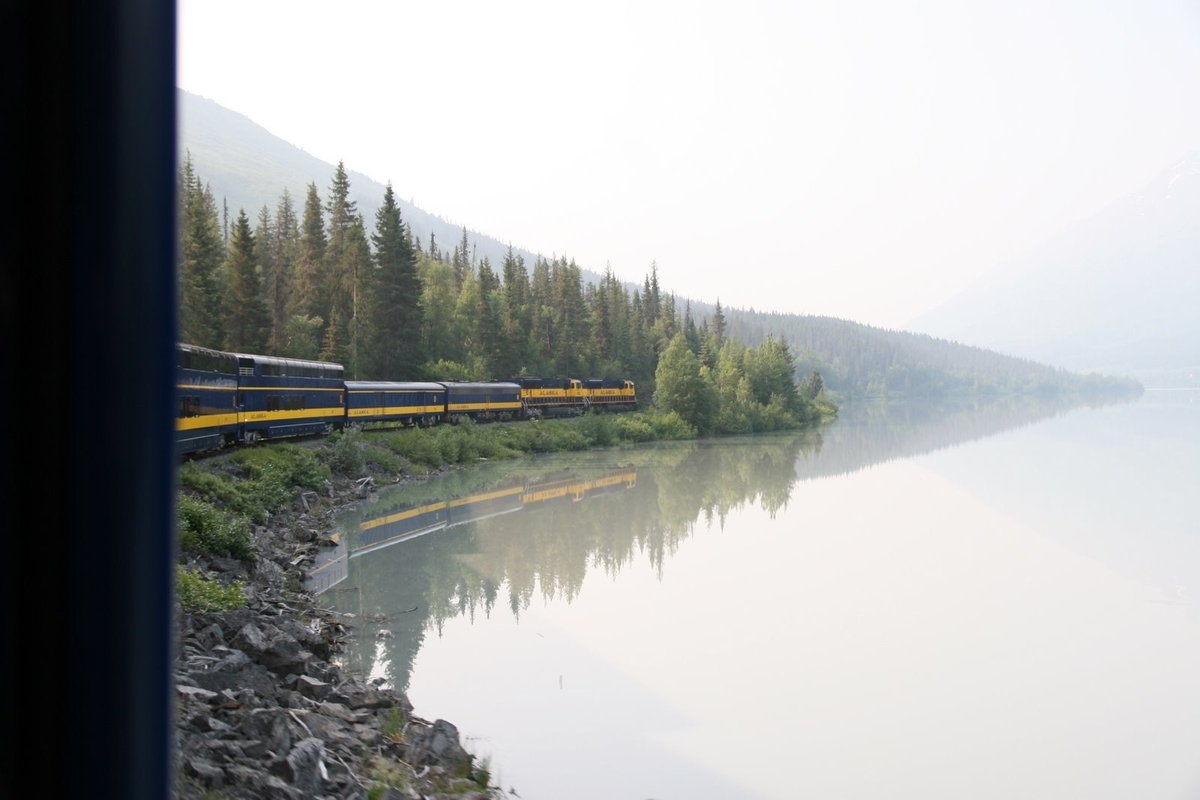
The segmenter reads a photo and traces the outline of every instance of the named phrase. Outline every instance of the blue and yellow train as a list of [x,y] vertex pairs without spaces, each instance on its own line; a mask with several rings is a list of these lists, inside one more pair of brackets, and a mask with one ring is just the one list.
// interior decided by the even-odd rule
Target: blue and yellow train
[[501,421],[536,418],[553,414],[579,414],[589,410],[628,411],[638,407],[634,382],[622,379],[560,379],[520,378],[510,381],[440,382],[347,381],[341,364],[219,351],[181,343],[177,347],[177,391],[176,450],[184,454],[270,439],[329,433],[349,425],[362,426],[371,423],[429,426],[466,420]]

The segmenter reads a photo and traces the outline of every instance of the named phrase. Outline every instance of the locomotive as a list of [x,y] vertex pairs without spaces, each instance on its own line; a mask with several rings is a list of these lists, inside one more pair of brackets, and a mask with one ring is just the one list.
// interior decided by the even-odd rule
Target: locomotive
[[550,379],[523,377],[505,381],[457,382],[346,381],[342,364],[220,351],[182,343],[177,345],[176,392],[177,396],[176,451],[179,455],[264,440],[329,433],[350,426],[360,427],[372,423],[427,427],[466,420],[503,421],[606,410],[619,411],[637,410],[635,383],[622,379]]

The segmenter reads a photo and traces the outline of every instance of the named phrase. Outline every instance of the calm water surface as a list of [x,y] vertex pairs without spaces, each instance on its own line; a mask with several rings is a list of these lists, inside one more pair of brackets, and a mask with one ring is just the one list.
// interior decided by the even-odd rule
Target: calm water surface
[[1200,392],[1148,392],[1139,402],[1070,410],[1016,402],[976,406],[884,405],[844,408],[840,421],[816,435],[751,438],[565,456],[492,466],[382,496],[345,517],[344,557],[322,572],[325,601],[359,625],[344,666],[407,691],[420,716],[454,721],[472,753],[490,757],[494,780],[524,800],[719,798],[1007,798],[1195,800],[1200,787]]

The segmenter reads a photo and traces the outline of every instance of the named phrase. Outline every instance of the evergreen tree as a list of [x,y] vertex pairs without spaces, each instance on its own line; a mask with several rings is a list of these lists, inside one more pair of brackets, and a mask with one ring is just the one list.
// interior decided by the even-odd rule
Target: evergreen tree
[[255,258],[255,239],[244,211],[240,210],[231,235],[230,250],[223,269],[228,281],[225,297],[225,349],[236,352],[262,353],[266,350],[270,324],[270,316],[262,289],[261,276]]
[[652,261],[651,274],[647,277],[645,285],[644,300],[646,306],[648,327],[653,327],[660,315],[662,307],[662,300],[658,278],[656,261]]
[[276,297],[281,293],[283,285],[275,285],[274,281],[279,277],[274,264],[274,224],[268,207],[264,205],[259,212],[257,224],[253,232],[255,247],[254,259],[257,264],[266,304],[272,320],[268,330],[268,339],[267,348],[264,352],[274,355],[278,354],[276,347],[276,331],[274,323],[274,305]]
[[550,265],[543,257],[539,256],[535,262],[531,281],[530,300],[531,309],[530,330],[530,340],[535,372],[544,374],[553,367],[553,361],[555,354],[555,330],[554,326],[555,314]]
[[224,341],[221,325],[222,303],[218,272],[225,256],[220,224],[214,197],[195,172],[189,151],[180,170],[179,183],[180,205],[178,261],[179,313],[179,336],[183,342],[219,349]]
[[461,287],[473,272],[473,264],[469,249],[468,230],[463,225],[460,245],[455,248],[452,258],[452,265],[457,286]]
[[612,358],[615,363],[613,368],[616,373],[627,374],[633,364],[630,342],[630,311],[628,291],[612,272],[610,265],[606,265],[606,272],[603,284],[603,295],[608,306],[608,314],[612,331],[612,341],[610,347]]
[[630,373],[636,381],[646,381],[653,378],[654,370],[654,348],[646,321],[641,294],[636,289],[631,300],[630,323],[630,352],[629,361]]
[[460,362],[465,354],[466,332],[459,329],[455,315],[457,296],[454,290],[454,280],[452,268],[428,255],[423,255],[418,260],[418,275],[422,290],[421,304],[423,311],[421,346],[424,363],[441,361]]
[[481,377],[500,378],[500,349],[502,344],[500,314],[500,284],[499,279],[491,268],[489,260],[485,257],[479,264],[477,279],[478,288],[475,303],[474,328],[475,352],[478,357]]
[[786,410],[792,412],[799,408],[799,397],[795,384],[795,362],[786,343],[768,334],[767,339],[756,349],[747,353],[745,360],[745,373],[750,385],[755,401],[766,406],[774,395],[781,399]]
[[422,289],[417,273],[416,258],[408,228],[403,222],[390,181],[386,187],[383,204],[376,213],[375,231],[372,236],[377,268],[374,272],[368,318],[371,345],[370,372],[372,378],[383,380],[412,380],[417,376],[422,359],[421,332],[423,318]]
[[588,340],[588,328],[587,309],[583,299],[581,270],[573,260],[569,261],[564,257],[554,261],[551,266],[551,278],[553,301],[554,352],[553,357],[555,367],[561,376],[577,376],[584,366],[581,348]]
[[818,369],[814,367],[809,375],[802,382],[798,390],[799,393],[802,398],[809,401],[816,400],[821,394],[824,388],[824,381]]
[[613,355],[613,342],[614,334],[607,294],[597,290],[590,286],[587,296],[590,308],[591,350],[595,359],[598,364],[607,364],[611,362]]
[[499,376],[517,377],[526,363],[529,339],[529,282],[523,258],[515,253],[510,243],[502,266],[503,282],[503,298],[501,316],[503,347],[500,354],[500,362],[497,367]]
[[[323,254],[316,271],[315,287],[317,294],[309,308],[310,316],[322,316],[328,320],[323,336],[322,356],[343,364],[349,376],[357,376],[360,319],[358,313],[360,282],[370,262],[370,251],[366,239],[365,226],[354,201],[349,198],[350,184],[344,162],[339,160],[324,209],[330,214]],[[310,198],[316,194],[314,186],[310,191]],[[309,214],[306,204],[306,228]],[[337,331],[328,330],[336,325]]]
[[688,342],[689,348],[698,356],[700,352],[700,339],[698,330],[691,312],[690,299],[686,301],[684,318],[683,331]]
[[[329,308],[336,306],[341,323],[348,326],[353,316],[352,306],[356,288],[354,277],[347,272],[354,266],[354,258],[346,259],[347,237],[358,218],[356,205],[349,197],[350,184],[344,162],[339,160],[330,189],[325,211],[329,214],[328,238],[323,261],[323,288],[327,314],[332,323],[333,315]],[[345,345],[347,336],[340,339]]]
[[267,278],[266,295],[272,318],[271,353],[279,355],[288,354],[286,349],[289,301],[291,293],[299,240],[299,230],[296,214],[289,191],[285,186],[277,206],[271,248],[271,260]]
[[[295,267],[295,275],[289,298],[289,316],[303,316],[328,320],[329,305],[324,284],[324,263],[327,244],[321,200],[315,183],[310,183],[307,190],[304,212],[300,230],[299,252]],[[321,331],[322,337],[324,332],[322,325]]]
[[712,328],[716,341],[716,345],[718,349],[723,345],[726,333],[727,323],[718,297],[712,319]]

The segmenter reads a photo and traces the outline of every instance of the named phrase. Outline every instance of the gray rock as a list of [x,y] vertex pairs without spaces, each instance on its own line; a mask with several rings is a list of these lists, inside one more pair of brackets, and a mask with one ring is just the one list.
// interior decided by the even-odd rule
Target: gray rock
[[224,784],[224,771],[216,764],[201,758],[195,757],[184,760],[184,767],[187,774],[198,779],[206,787],[212,789],[221,788]]
[[309,796],[314,796],[320,793],[328,776],[324,762],[325,756],[325,745],[320,739],[308,738],[298,742],[287,756],[287,761],[292,771],[292,786]]
[[296,684],[296,690],[302,695],[309,698],[317,700],[321,700],[328,696],[331,692],[333,688],[329,684],[305,675],[299,675]]
[[243,651],[251,658],[256,660],[267,650],[269,643],[265,635],[257,625],[251,623],[245,625],[240,629],[231,642],[232,646]]
[[415,735],[409,753],[410,762],[417,765],[439,765],[447,768],[451,771],[466,764],[470,764],[471,758],[462,747],[456,726],[445,720],[439,719]]

